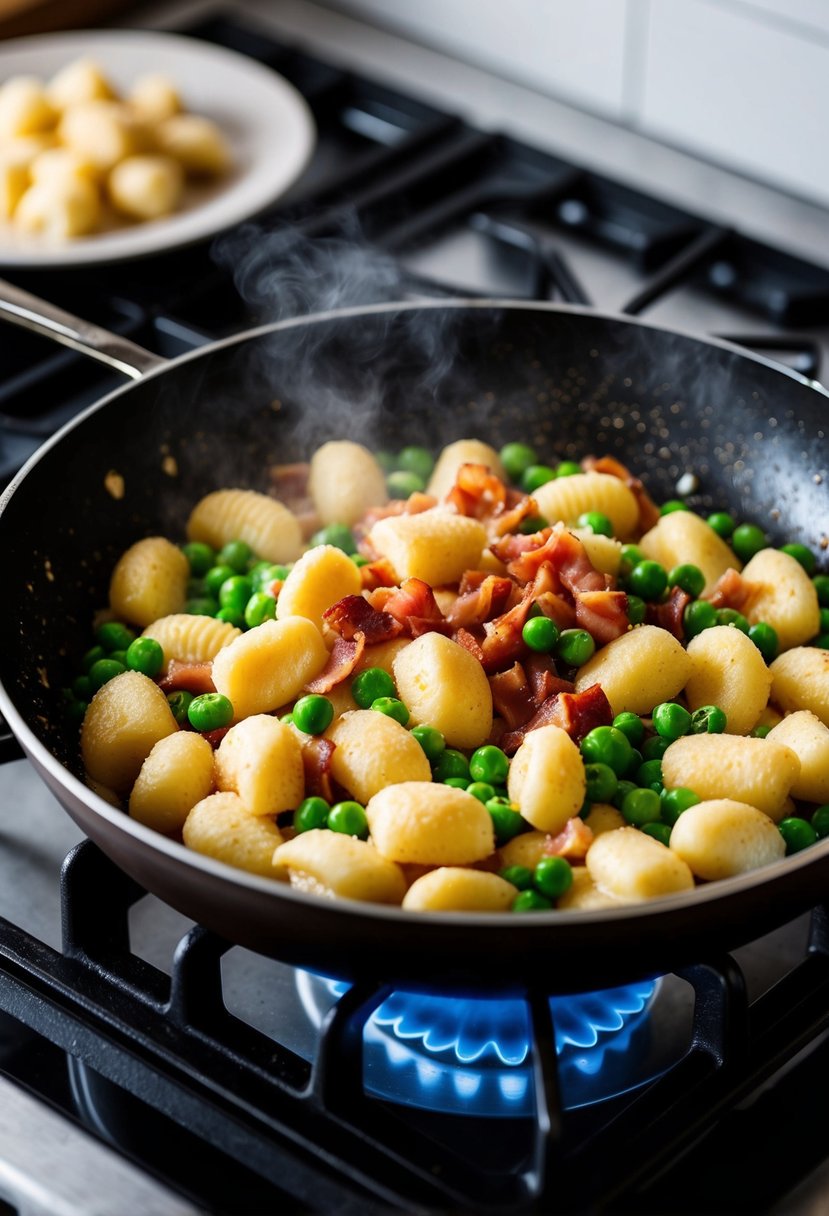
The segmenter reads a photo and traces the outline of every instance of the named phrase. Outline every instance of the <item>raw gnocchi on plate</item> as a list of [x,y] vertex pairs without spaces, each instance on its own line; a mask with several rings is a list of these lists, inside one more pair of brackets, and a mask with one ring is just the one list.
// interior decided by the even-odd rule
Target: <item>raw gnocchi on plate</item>
[[[530,446],[515,441],[496,451],[475,437],[456,441],[436,456],[417,446],[390,455],[341,438],[319,447],[308,465],[270,483],[294,487],[285,500],[249,487],[218,487],[193,504],[179,537],[138,537],[116,562],[90,647],[66,693],[68,713],[80,723],[80,751],[90,785],[137,820],[215,859],[323,898],[375,901],[422,913],[605,909],[666,897],[767,866],[829,835],[829,578],[800,543],[773,547],[759,528],[720,512],[704,517],[677,501],[659,508],[632,472],[610,457],[546,465]],[[41,106],[86,93],[84,105],[106,101],[105,82],[77,69],[56,82]],[[142,85],[143,106],[166,113],[174,99],[159,81]],[[31,125],[42,121],[30,90]]]

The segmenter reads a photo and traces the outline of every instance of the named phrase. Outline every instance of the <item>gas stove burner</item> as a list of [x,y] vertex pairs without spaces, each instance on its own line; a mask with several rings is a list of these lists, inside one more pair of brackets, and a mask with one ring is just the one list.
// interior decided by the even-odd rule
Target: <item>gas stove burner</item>
[[[371,1016],[364,1031],[364,1082],[367,1093],[403,1105],[444,1112],[490,1117],[525,1117],[534,1115],[528,1008],[522,998],[456,998],[417,993],[395,992]],[[660,983],[652,980],[601,992],[549,998],[555,1027],[561,1096],[566,1109],[588,1106],[633,1090],[661,1071],[648,1061],[650,1011]],[[329,1008],[349,989],[347,983],[301,970],[297,974],[297,989],[310,1020],[319,1028]]]

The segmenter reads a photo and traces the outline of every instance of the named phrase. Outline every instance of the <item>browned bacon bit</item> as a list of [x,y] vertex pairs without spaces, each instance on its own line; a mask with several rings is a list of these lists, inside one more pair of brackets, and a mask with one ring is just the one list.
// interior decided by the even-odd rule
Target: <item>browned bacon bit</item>
[[634,476],[626,466],[615,458],[607,455],[598,459],[591,457],[586,458],[582,463],[584,470],[604,473],[617,477],[627,485],[636,499],[639,512],[638,528],[641,533],[655,526],[660,517],[660,511],[651,498],[640,479]]
[[542,850],[543,856],[560,856],[572,861],[583,861],[594,838],[594,834],[591,828],[579,817],[573,817],[568,820],[562,830],[555,835],[547,835]]
[[301,744],[306,794],[321,797],[330,802],[336,801],[335,792],[331,770],[331,764],[336,745],[331,741],[321,736],[302,737]]
[[437,603],[431,586],[420,578],[410,577],[403,580],[399,588],[393,589],[386,599],[383,608],[402,624],[406,623],[409,618],[414,617],[439,623],[444,622],[444,617]]
[[494,620],[484,623],[484,637],[481,644],[482,664],[488,675],[502,669],[508,664],[522,657],[528,649],[523,639],[522,632],[532,606],[532,601],[528,596],[514,607]]
[[[562,586],[572,594],[579,591],[606,590],[609,580],[592,565],[582,542],[562,525],[558,524],[548,532],[544,531],[528,539],[542,542],[536,547],[526,551],[507,563],[508,572],[523,583],[532,582],[542,564],[548,563],[560,580]],[[496,556],[502,556],[495,545]]]
[[517,533],[506,535],[492,543],[490,547],[493,553],[498,559],[507,564],[518,558],[524,553],[537,550],[552,532],[552,528],[546,528],[537,533],[528,535]]
[[477,638],[468,630],[464,628],[459,628],[453,636],[453,640],[462,646],[472,654],[477,660],[483,664],[484,656],[481,646]]
[[574,691],[574,685],[569,681],[561,679],[557,674],[554,662],[548,654],[533,653],[524,658],[523,665],[531,691],[533,700],[536,707],[554,693]]
[[206,732],[199,732],[202,736],[210,745],[213,750],[216,750],[230,729],[229,725]]
[[446,503],[454,507],[459,514],[480,519],[486,519],[503,511],[506,503],[507,490],[505,484],[483,464],[467,463],[458,468],[455,483],[445,498]]
[[523,666],[517,660],[509,670],[489,676],[494,712],[504,720],[508,729],[513,730],[525,724],[532,716],[536,708],[529,683]]
[[486,621],[503,613],[508,607],[510,598],[517,589],[512,579],[496,575],[486,575],[478,570],[465,573],[460,583],[458,596],[447,614],[447,618],[454,628],[482,625]]
[[509,494],[507,508],[501,513],[495,516],[489,521],[488,530],[491,539],[496,539],[507,534],[514,534],[523,535],[518,531],[524,520],[537,517],[539,513],[537,505],[534,499],[522,494],[513,505],[509,505]]
[[557,725],[564,729],[576,743],[580,742],[589,731],[598,726],[612,724],[613,715],[608,701],[600,685],[595,684],[580,692],[564,692],[554,693],[544,701],[530,720],[521,727],[505,735],[501,743],[503,750],[509,755],[513,754],[530,731],[549,724]]
[[305,691],[316,694],[324,694],[349,677],[362,657],[366,642],[364,633],[356,631],[352,639],[337,637],[325,666],[321,672],[305,685]]
[[174,659],[170,661],[166,675],[158,681],[159,686],[165,693],[174,691],[183,690],[199,695],[216,691],[212,678],[212,662],[208,661],[200,662],[187,662]]
[[630,630],[630,624],[627,614],[627,597],[624,592],[609,590],[575,592],[577,626],[588,631],[592,636],[598,646],[604,645]]
[[742,575],[732,568],[728,568],[719,578],[710,594],[704,597],[708,599],[715,608],[729,608],[740,610],[746,605],[751,593],[751,588]]
[[388,613],[376,609],[362,595],[349,595],[338,601],[323,613],[324,619],[329,626],[342,637],[350,640],[354,638],[357,632],[363,632],[366,645],[392,640],[404,630],[402,624]]
[[684,612],[692,597],[678,586],[674,586],[671,590],[669,597],[664,603],[655,604],[647,603],[645,617],[646,623],[658,626],[666,630],[679,640],[684,640]]
[[437,500],[434,496],[422,492],[416,491],[406,499],[393,499],[384,505],[369,508],[354,526],[353,531],[357,537],[368,533],[376,522],[385,518],[407,514],[418,514],[437,506]]
[[361,567],[360,572],[361,581],[363,589],[370,591],[382,586],[392,587],[396,585],[398,581],[397,574],[388,558],[379,558]]

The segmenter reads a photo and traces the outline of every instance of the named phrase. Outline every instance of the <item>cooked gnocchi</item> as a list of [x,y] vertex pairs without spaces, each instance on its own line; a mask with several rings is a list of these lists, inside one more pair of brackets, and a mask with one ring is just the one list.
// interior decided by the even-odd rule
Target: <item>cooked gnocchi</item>
[[[194,504],[179,543],[159,535],[136,540],[116,563],[93,645],[68,697],[81,723],[81,754],[90,786],[143,823],[218,861],[322,897],[388,903],[422,913],[608,909],[672,895],[763,867],[829,834],[829,577],[810,573],[797,545],[775,550],[753,534],[751,552],[719,517],[674,509],[662,515],[629,471],[609,458],[547,470],[522,443],[496,451],[478,439],[462,439],[434,459],[422,448],[405,449],[391,474],[388,459],[346,439],[319,447],[305,471],[317,532],[270,494],[219,487]],[[88,105],[113,104],[86,68],[59,81],[46,103],[78,93]],[[142,108],[175,118],[177,99],[157,81],[141,86]],[[83,175],[82,159],[62,164],[59,156],[47,174]],[[522,471],[547,479],[523,493]]]

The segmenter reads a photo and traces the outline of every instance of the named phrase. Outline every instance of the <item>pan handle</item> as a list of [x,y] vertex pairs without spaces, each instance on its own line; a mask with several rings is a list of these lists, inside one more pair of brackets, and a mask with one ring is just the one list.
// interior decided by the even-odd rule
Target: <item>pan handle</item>
[[0,317],[74,349],[111,367],[133,379],[139,379],[149,371],[167,364],[167,360],[124,338],[83,320],[4,280],[0,280]]

